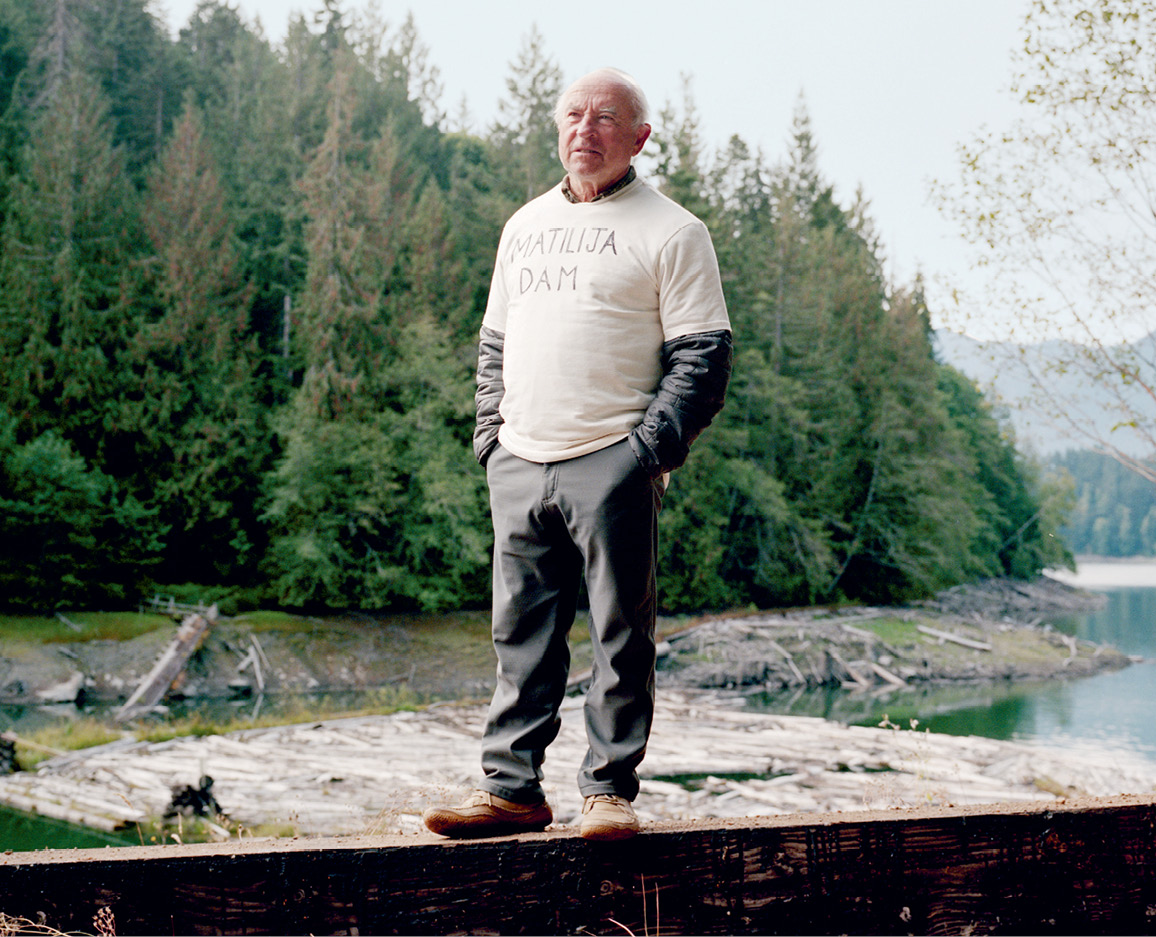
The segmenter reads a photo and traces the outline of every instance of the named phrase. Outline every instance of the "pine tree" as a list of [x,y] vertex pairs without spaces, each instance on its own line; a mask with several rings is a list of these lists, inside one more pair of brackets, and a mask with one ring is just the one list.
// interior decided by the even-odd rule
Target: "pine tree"
[[20,150],[26,135],[28,112],[24,105],[28,66],[36,43],[36,38],[42,31],[39,21],[45,11],[36,5],[31,7],[20,0],[0,0],[0,229],[2,231],[5,207],[8,200],[9,180],[17,172]]
[[524,37],[516,59],[511,63],[506,81],[507,95],[499,104],[499,118],[490,130],[490,138],[499,154],[499,169],[503,176],[508,194],[520,203],[532,199],[557,183],[562,175],[557,148],[557,130],[553,120],[554,107],[563,90],[561,69],[545,51],[543,37],[535,24]]
[[446,141],[449,180],[444,197],[450,222],[449,249],[456,263],[461,265],[460,286],[454,299],[449,300],[444,310],[445,320],[450,329],[454,343],[468,349],[473,358],[486,303],[502,224],[518,206],[518,202],[503,193],[497,167],[498,155],[485,141],[462,134],[453,134]]
[[150,180],[145,213],[146,225],[154,253],[150,269],[158,305],[157,316],[136,334],[131,359],[140,378],[141,395],[125,405],[125,419],[139,433],[138,457],[145,468],[137,482],[154,497],[170,530],[166,575],[203,581],[234,577],[254,558],[249,555],[257,538],[254,509],[258,481],[270,448],[269,430],[258,402],[257,349],[248,328],[249,290],[242,280],[223,189],[205,140],[200,112],[189,101]]
[[317,57],[308,52],[314,42],[304,24],[298,21],[287,42],[286,59],[296,63],[295,71],[281,61],[267,43],[247,28],[234,9],[216,0],[203,0],[180,33],[179,48],[192,78],[191,85],[204,118],[206,138],[215,154],[238,242],[244,278],[252,285],[250,323],[266,355],[280,359],[281,366],[273,369],[272,399],[285,400],[291,375],[287,357],[294,315],[293,298],[303,280],[305,261],[298,184],[304,170],[303,141],[292,131],[296,123],[309,123],[296,111],[314,98],[301,85],[311,88]]
[[[404,100],[416,105],[415,116],[420,114],[421,122],[428,127],[436,127],[446,119],[441,103],[443,88],[439,69],[429,63],[429,50],[419,36],[412,12],[409,12],[384,57],[378,62],[375,51],[383,45],[374,30],[358,29],[367,47],[361,54],[362,61],[377,65],[370,70],[377,81],[404,89]],[[378,32],[385,33],[382,26]]]
[[163,26],[148,9],[148,0],[48,0],[43,33],[29,63],[31,83],[35,88],[35,105],[39,108],[55,96],[59,87],[82,72],[103,91],[115,144],[123,149],[127,169],[135,175],[157,154],[179,104],[185,78],[179,72]]
[[113,479],[87,463],[68,443],[50,430],[25,443],[18,443],[16,421],[0,410],[0,607],[44,613],[68,606],[131,604],[143,589],[151,568],[157,561],[164,531],[151,512],[131,496],[122,495]]
[[1137,473],[1132,473],[1108,455],[1088,450],[1078,450],[1054,456],[1042,467],[1045,475],[1069,488],[1072,493],[1070,515],[1063,522],[1064,539],[1076,554],[1129,555],[1115,552],[1109,544],[1119,530],[1122,517],[1126,509],[1134,539],[1129,551],[1141,555],[1156,555],[1156,489]]
[[844,594],[870,601],[893,601],[925,596],[992,569],[973,553],[979,523],[971,498],[976,494],[964,461],[962,440],[949,419],[937,387],[938,368],[932,357],[922,305],[913,295],[899,290],[890,296],[886,314],[879,323],[872,359],[882,375],[882,382],[863,391],[872,399],[865,435],[868,448],[856,469],[868,480],[865,493],[852,505],[849,515],[851,538],[838,541],[843,560],[835,585]]
[[119,402],[127,390],[120,363],[137,314],[138,279],[133,255],[140,242],[134,190],[127,184],[122,154],[113,147],[103,94],[81,75],[76,73],[63,81],[34,122],[8,206],[0,265],[0,360],[5,374],[3,403],[18,419],[22,441],[52,429],[62,434],[82,456],[117,477],[127,473],[127,452],[117,445]]
[[711,220],[711,208],[706,191],[707,182],[703,168],[704,153],[699,128],[699,119],[688,76],[683,76],[683,96],[681,117],[669,104],[660,114],[660,124],[667,130],[654,136],[657,148],[656,173],[662,182],[661,191],[709,224]]
[[[673,606],[806,603],[847,597],[871,601],[894,601],[920,596],[979,575],[1038,570],[1043,546],[1030,524],[1018,541],[1019,561],[1010,561],[1008,531],[997,520],[1009,512],[1028,520],[1008,490],[991,490],[977,479],[971,441],[946,395],[930,344],[930,325],[921,290],[888,289],[882,274],[882,254],[862,195],[844,209],[820,174],[809,118],[802,104],[796,114],[788,160],[773,172],[738,138],[733,138],[704,173],[692,109],[680,120],[672,113],[663,122],[674,131],[664,143],[659,169],[665,191],[696,207],[714,232],[737,349],[728,403],[686,467],[677,472],[661,519],[664,556],[663,596]],[[1008,464],[1009,478],[1025,485],[1026,467]],[[1039,518],[1040,530],[1054,529],[1053,513]]]
[[187,78],[181,71],[162,22],[150,12],[148,0],[97,0],[90,9],[100,28],[92,31],[105,54],[102,81],[105,92],[114,103],[112,115],[118,126],[117,141],[122,142],[129,157],[130,170],[141,171],[159,155],[165,138],[180,110]]
[[415,200],[416,183],[388,126],[370,147],[353,132],[354,107],[345,62],[340,63],[334,82],[326,136],[311,159],[303,185],[308,221],[309,262],[305,288],[299,299],[299,355],[305,376],[279,426],[284,454],[270,480],[271,497],[266,516],[273,532],[268,564],[281,600],[296,605],[442,608],[470,600],[485,569],[483,505],[477,474],[469,475],[469,430],[472,413],[471,371],[456,352],[430,306],[440,300],[436,279],[446,244],[440,197],[433,192]]
[[84,61],[83,48],[87,40],[87,34],[75,10],[77,3],[73,0],[52,0],[51,4],[40,11],[39,35],[27,63],[26,90],[29,95],[34,110],[41,110],[57,95],[61,86],[84,68],[78,64]]

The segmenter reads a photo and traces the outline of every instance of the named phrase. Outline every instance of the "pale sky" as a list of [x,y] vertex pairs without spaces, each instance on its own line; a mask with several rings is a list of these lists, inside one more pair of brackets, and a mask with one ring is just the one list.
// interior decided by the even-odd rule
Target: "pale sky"
[[[736,133],[775,164],[785,156],[792,115],[801,92],[805,98],[819,152],[819,169],[845,207],[862,187],[883,244],[890,279],[908,285],[918,269],[929,279],[933,313],[941,278],[968,280],[968,250],[928,198],[928,180],[957,178],[955,147],[984,129],[1009,125],[1016,110],[1007,89],[1012,75],[1011,51],[1018,43],[1028,0],[640,0],[612,5],[545,4],[538,0],[426,0],[376,0],[381,15],[394,28],[412,11],[418,32],[444,84],[443,110],[455,116],[464,97],[477,130],[493,121],[511,64],[533,24],[542,33],[546,53],[560,66],[566,83],[599,66],[612,65],[632,73],[646,90],[655,117],[666,103],[682,104],[682,75],[690,75],[705,145],[718,150]],[[270,39],[280,41],[290,14],[320,9],[322,0],[232,0],[246,20],[259,19]],[[153,0],[174,31],[186,22],[197,0]],[[342,0],[343,10],[365,9],[363,0]]]

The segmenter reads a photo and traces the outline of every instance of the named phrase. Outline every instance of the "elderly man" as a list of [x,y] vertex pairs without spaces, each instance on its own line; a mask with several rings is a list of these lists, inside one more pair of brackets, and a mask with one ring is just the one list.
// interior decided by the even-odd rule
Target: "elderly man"
[[560,98],[555,113],[565,180],[515,213],[504,228],[480,338],[475,453],[487,472],[494,532],[493,639],[498,659],[497,684],[484,733],[480,789],[459,806],[430,808],[423,818],[429,830],[451,837],[483,836],[544,829],[554,818],[541,786],[544,751],[557,734],[569,667],[568,635],[585,574],[595,666],[584,709],[589,749],[577,777],[583,802],[581,834],[591,840],[614,840],[632,836],[640,827],[633,808],[654,708],[657,517],[669,472],[684,462],[690,445],[722,406],[731,364],[731,334],[714,251],[705,225],[637,177],[632,162],[650,136],[645,96],[632,78],[612,68],[581,77]]

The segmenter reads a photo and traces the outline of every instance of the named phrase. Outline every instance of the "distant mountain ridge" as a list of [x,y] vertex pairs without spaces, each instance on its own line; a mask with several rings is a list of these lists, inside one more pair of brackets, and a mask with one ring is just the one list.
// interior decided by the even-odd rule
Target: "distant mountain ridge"
[[[1118,425],[1128,416],[1110,387],[1073,368],[1060,372],[1048,366],[1076,357],[1075,345],[1057,340],[1024,346],[1013,342],[981,341],[943,328],[934,331],[934,345],[940,361],[952,366],[977,383],[995,407],[1006,411],[1021,450],[1044,456],[1066,451],[1093,448],[1092,440],[1063,423],[1059,412],[1069,413],[1130,456],[1151,456],[1151,445],[1131,427]],[[1156,359],[1156,331],[1130,347],[1149,367]],[[1156,405],[1142,393],[1134,392],[1129,398],[1131,404],[1156,424]],[[1152,371],[1150,384],[1156,384],[1156,370]],[[1033,374],[1046,375],[1041,382],[1034,379]]]

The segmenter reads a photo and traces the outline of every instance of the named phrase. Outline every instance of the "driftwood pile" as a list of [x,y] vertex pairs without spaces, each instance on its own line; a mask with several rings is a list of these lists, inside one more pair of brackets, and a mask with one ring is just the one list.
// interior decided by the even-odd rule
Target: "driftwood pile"
[[[712,689],[752,688],[772,692],[790,688],[837,687],[854,691],[901,688],[929,682],[1078,676],[1128,666],[1126,655],[1002,613],[1014,604],[1008,596],[987,594],[1000,588],[1038,609],[1071,591],[1073,601],[1089,601],[1063,586],[996,584],[964,588],[943,593],[933,616],[919,608],[854,607],[839,609],[807,609],[711,619],[668,639],[669,651],[660,658],[660,685]],[[908,622],[916,639],[901,645],[887,642],[868,625],[881,617]],[[941,652],[945,646],[967,653],[950,655]],[[1031,646],[1034,652],[1017,656],[1016,649]]]
[[942,591],[931,599],[916,603],[914,607],[924,608],[942,615],[976,623],[992,621],[1039,625],[1056,613],[1079,613],[1104,604],[1108,599],[1101,593],[1092,593],[1066,585],[1049,577],[1040,577],[1034,581],[990,579],[975,583],[961,585]]
[[859,609],[852,615],[828,619],[817,618],[811,610],[711,620],[669,640],[670,651],[661,664],[664,682],[703,688],[726,688],[759,686],[772,690],[788,687],[834,685],[850,688],[865,688],[881,683],[900,685],[920,674],[900,658],[900,652],[853,623],[883,614],[873,609]]
[[[1046,801],[1077,794],[1100,796],[1156,791],[1156,764],[1131,753],[1085,748],[1062,749],[985,739],[933,735],[907,727],[854,728],[817,718],[773,715],[749,710],[733,695],[662,690],[636,808],[644,819],[685,819],[943,804]],[[212,793],[237,832],[275,824],[304,835],[418,832],[420,812],[429,803],[460,799],[478,777],[478,740],[486,712],[482,706],[440,705],[420,712],[352,718],[156,743],[121,742],[44,761],[38,771],[0,777],[0,803],[101,828],[119,828],[161,816],[171,804],[174,789],[213,777]],[[579,802],[574,779],[586,748],[580,696],[566,700],[560,735],[547,754],[545,785],[559,824],[573,821]]]

